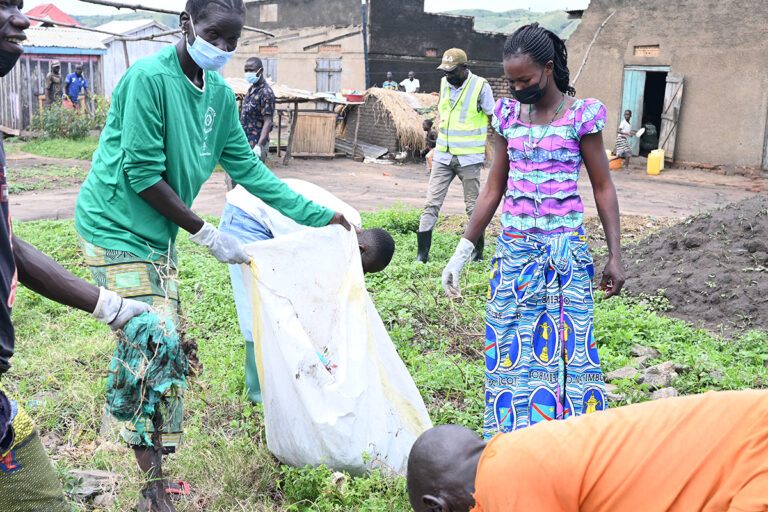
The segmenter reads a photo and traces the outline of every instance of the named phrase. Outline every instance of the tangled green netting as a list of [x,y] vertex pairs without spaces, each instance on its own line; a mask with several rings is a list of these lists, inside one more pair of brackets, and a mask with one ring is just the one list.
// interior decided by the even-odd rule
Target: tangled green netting
[[136,429],[148,446],[152,444],[145,427],[146,422],[151,425],[156,405],[167,391],[173,387],[180,391],[185,386],[188,363],[187,357],[183,351],[176,328],[170,319],[151,312],[136,317],[127,323],[119,335],[119,340],[110,365],[110,372],[107,382],[107,411],[120,421],[129,421],[134,423]]

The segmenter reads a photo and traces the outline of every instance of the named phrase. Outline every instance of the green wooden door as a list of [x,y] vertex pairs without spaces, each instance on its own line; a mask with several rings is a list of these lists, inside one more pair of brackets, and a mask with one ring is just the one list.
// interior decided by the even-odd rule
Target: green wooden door
[[[643,111],[644,96],[646,77],[646,71],[628,69],[624,69],[624,81],[622,103],[622,107],[619,113],[619,124],[623,118],[625,110],[632,110],[631,126],[633,131],[638,130],[641,126]],[[629,140],[633,155],[639,155],[639,137],[630,137]]]

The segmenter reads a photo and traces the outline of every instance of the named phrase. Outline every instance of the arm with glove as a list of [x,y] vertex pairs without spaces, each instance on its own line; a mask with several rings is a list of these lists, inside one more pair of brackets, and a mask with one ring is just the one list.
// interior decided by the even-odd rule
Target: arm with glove
[[149,304],[135,300],[122,298],[115,292],[94,286],[72,274],[50,258],[22,239],[13,236],[13,250],[18,272],[19,281],[31,290],[56,302],[88,312],[95,318],[109,326],[113,330],[119,330],[134,317],[151,310]]
[[161,180],[154,185],[142,191],[139,195],[162,215],[185,230],[190,233],[190,240],[199,245],[205,246],[219,262],[231,264],[246,264],[250,262],[250,258],[245,252],[241,243],[235,238],[230,235],[221,232],[211,224],[202,219],[191,210],[165,181]]
[[453,255],[444,269],[442,276],[442,284],[447,296],[456,297],[460,296],[459,279],[460,273],[472,254],[476,242],[492,218],[506,190],[509,170],[509,159],[506,140],[497,133],[494,134],[495,156],[490,171],[488,179],[478,198],[468,226]]

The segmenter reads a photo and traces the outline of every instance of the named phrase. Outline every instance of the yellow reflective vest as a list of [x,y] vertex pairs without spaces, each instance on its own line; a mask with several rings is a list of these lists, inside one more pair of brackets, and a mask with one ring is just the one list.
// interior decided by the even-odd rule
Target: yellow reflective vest
[[483,87],[487,83],[485,79],[476,75],[471,75],[454,104],[450,103],[450,86],[444,76],[441,82],[441,88],[438,109],[440,116],[440,124],[438,137],[435,150],[449,153],[453,155],[462,155],[481,154],[485,152],[488,122],[488,117],[482,110],[478,111],[478,100]]

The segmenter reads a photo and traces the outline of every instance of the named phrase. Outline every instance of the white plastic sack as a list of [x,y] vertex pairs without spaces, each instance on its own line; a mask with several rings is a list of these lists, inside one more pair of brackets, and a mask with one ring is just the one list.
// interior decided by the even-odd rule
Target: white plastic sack
[[337,225],[286,235],[245,246],[253,261],[251,266],[242,266],[246,288],[252,303],[255,356],[261,382],[268,449],[283,462],[296,467],[325,464],[331,468],[359,474],[369,468],[380,467],[405,475],[409,450],[416,438],[431,425],[424,403],[410,375],[398,355],[366,290],[356,235]]

